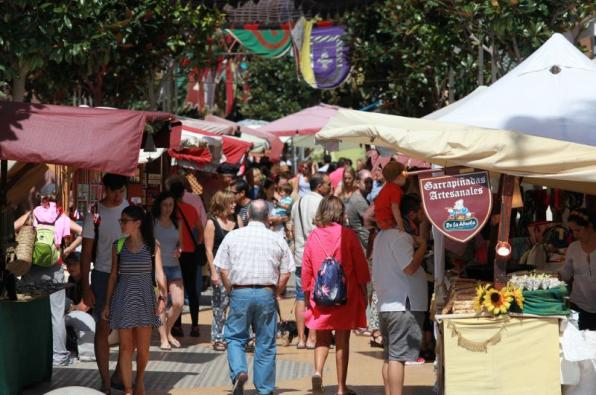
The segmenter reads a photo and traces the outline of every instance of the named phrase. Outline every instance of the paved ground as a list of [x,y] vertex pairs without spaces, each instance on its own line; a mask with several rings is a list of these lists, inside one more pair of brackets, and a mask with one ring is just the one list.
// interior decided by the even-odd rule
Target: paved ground
[[[165,352],[159,349],[158,337],[155,336],[151,349],[151,358],[146,375],[146,388],[149,394],[196,395],[231,394],[231,385],[228,376],[229,372],[225,353],[216,352],[211,349],[209,339],[211,315],[211,309],[203,307],[200,314],[200,339],[184,337],[182,348]],[[359,394],[383,394],[382,380],[381,376],[382,356],[380,349],[373,349],[368,345],[369,338],[352,336],[351,343],[351,356],[348,375],[348,385]],[[283,347],[278,345],[277,380],[277,394],[310,394],[310,376],[312,372],[313,350],[297,350],[295,346]],[[54,369],[52,381],[26,390],[23,395],[34,395],[43,394],[49,390],[69,386],[79,386],[99,388],[99,378],[95,363],[84,363],[78,362],[71,366]],[[406,367],[406,395],[431,395],[435,376],[432,364]],[[328,394],[335,394],[336,388],[334,352],[331,351],[324,376],[324,383]],[[283,318],[289,318],[293,303],[292,298],[282,301],[281,307]],[[117,355],[117,347],[112,347],[110,367],[114,368]],[[251,380],[248,381],[246,394],[255,394]],[[187,313],[184,317],[186,334],[189,329],[189,318]],[[208,295],[201,300],[208,303]],[[253,360],[249,353],[249,364]]]

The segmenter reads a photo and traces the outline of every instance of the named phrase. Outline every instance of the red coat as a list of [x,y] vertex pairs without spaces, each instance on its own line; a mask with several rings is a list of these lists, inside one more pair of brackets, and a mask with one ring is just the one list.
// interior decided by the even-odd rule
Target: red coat
[[[363,289],[370,280],[370,275],[365,255],[357,235],[349,228],[336,224],[322,228],[318,227],[313,230],[307,239],[304,251],[302,267],[302,286],[304,291],[308,291],[310,300],[307,304],[307,309],[305,313],[306,327],[317,330],[352,329],[366,327],[366,297]],[[331,254],[341,263],[345,273],[348,292],[348,303],[342,306],[324,307],[316,306],[312,296],[317,273],[326,257],[326,253]]]

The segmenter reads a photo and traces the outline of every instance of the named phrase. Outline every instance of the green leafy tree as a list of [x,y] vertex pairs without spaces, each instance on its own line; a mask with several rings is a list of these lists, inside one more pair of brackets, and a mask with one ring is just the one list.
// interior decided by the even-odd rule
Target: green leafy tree
[[[156,109],[161,76],[170,74],[187,54],[203,51],[209,36],[215,29],[220,19],[219,14],[202,6],[183,1],[157,0],[132,1],[110,0],[81,0],[77,1],[61,0],[42,2],[31,0],[22,0],[17,2],[0,2],[0,12],[3,16],[0,32],[1,79],[12,82],[11,94],[14,100],[23,100],[28,82],[30,93],[34,93],[44,101],[57,103],[68,102],[74,96],[88,97],[91,104],[129,107],[142,102],[148,107]],[[189,68],[193,63],[187,62]]]
[[321,91],[312,89],[298,78],[293,58],[286,57],[275,59],[262,58],[254,56],[248,62],[248,83],[250,90],[248,102],[239,104],[238,109],[242,118],[260,119],[269,121],[274,120],[307,107],[321,103]]

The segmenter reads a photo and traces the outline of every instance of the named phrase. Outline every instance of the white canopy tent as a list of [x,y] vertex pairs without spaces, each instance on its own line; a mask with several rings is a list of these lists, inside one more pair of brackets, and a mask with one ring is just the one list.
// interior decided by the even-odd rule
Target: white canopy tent
[[596,145],[596,64],[574,46],[562,34],[554,34],[549,40],[518,66],[489,87],[474,95],[466,97],[463,104],[445,114],[435,118],[442,121],[460,123],[489,128],[504,129],[581,144]]

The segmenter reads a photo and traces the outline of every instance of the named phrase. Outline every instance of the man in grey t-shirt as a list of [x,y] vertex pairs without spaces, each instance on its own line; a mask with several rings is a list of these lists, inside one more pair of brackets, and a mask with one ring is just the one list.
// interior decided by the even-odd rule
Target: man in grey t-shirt
[[[97,323],[94,342],[96,359],[102,381],[102,390],[109,390],[111,386],[109,371],[109,346],[108,342],[109,326],[106,320],[101,319],[101,313],[105,304],[107,287],[112,265],[112,245],[121,235],[121,229],[119,221],[123,209],[128,206],[125,196],[127,181],[126,177],[109,173],[104,175],[102,180],[104,187],[104,199],[98,203],[97,213],[90,213],[86,215],[83,231],[83,239],[81,261],[81,283],[84,303],[94,309],[94,317]],[[89,281],[89,274],[92,260],[94,265],[91,275],[91,285]],[[119,376],[119,370],[117,366],[114,376]]]

